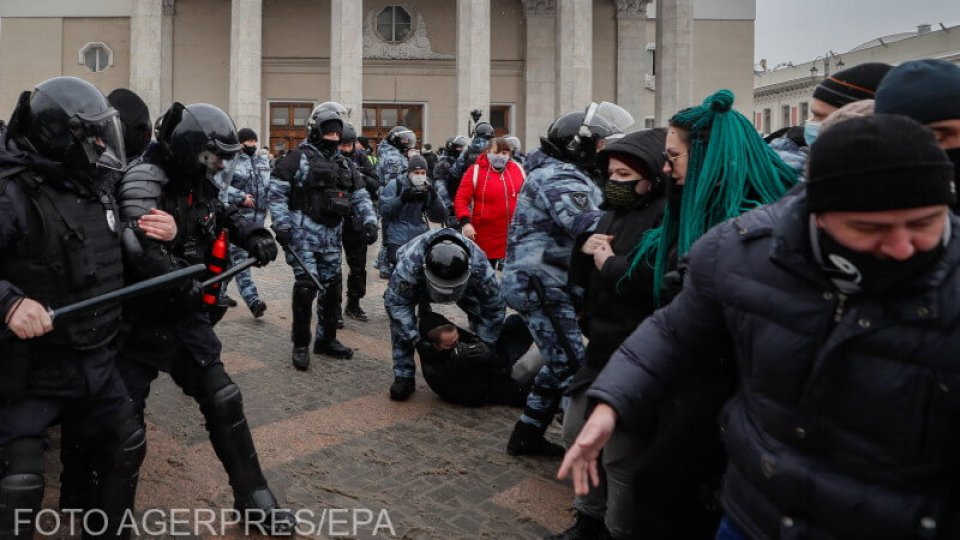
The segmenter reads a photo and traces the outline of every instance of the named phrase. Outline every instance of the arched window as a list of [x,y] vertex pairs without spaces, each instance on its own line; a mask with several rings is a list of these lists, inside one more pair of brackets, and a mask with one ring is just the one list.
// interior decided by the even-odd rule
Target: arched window
[[99,42],[92,42],[84,45],[79,52],[79,63],[84,65],[93,72],[102,72],[113,64],[113,52],[105,43]]
[[399,43],[404,41],[412,35],[412,26],[410,14],[401,6],[386,6],[380,13],[377,18],[377,30],[383,40],[389,43]]

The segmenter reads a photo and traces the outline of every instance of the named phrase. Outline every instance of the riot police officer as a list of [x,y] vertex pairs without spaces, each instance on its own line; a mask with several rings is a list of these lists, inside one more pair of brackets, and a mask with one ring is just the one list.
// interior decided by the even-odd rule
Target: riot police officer
[[579,236],[593,231],[602,214],[598,207],[602,200],[602,193],[592,176],[596,173],[594,159],[605,137],[621,131],[620,125],[632,123],[632,116],[614,105],[604,103],[607,114],[618,119],[620,124],[615,123],[599,113],[600,107],[594,104],[587,111],[564,114],[552,123],[545,138],[541,138],[541,148],[527,156],[527,179],[522,188],[508,236],[508,247],[502,285],[506,303],[524,318],[546,363],[535,379],[522,414],[513,431],[507,449],[511,455],[563,455],[563,448],[546,440],[543,434],[560,405],[561,396],[583,360],[584,348],[575,306],[582,295],[582,290],[568,285],[569,264],[574,244]]
[[415,390],[415,376],[414,350],[422,338],[418,331],[417,309],[421,317],[429,310],[429,303],[456,303],[468,316],[472,330],[481,341],[492,346],[499,336],[505,313],[505,307],[496,275],[482,250],[456,230],[448,228],[438,228],[422,234],[400,248],[397,264],[384,295],[384,303],[391,325],[391,335],[395,381],[390,388],[390,398],[396,400],[406,400]]
[[450,169],[447,188],[449,195],[451,201],[455,200],[458,188],[463,175],[482,153],[487,144],[495,137],[495,131],[492,125],[486,122],[480,122],[475,126],[473,139],[464,151],[460,153],[456,160]]
[[[366,238],[375,240],[377,234],[376,219],[365,183],[349,159],[339,154],[338,149],[344,124],[336,109],[329,107],[316,107],[307,124],[307,138],[296,150],[292,150],[273,170],[270,189],[270,208],[277,237],[285,249],[287,261],[294,269],[295,281],[293,289],[293,365],[300,370],[308,369],[310,361],[309,353],[311,314],[314,300],[318,298],[317,307],[318,320],[313,352],[337,358],[352,358],[353,351],[336,340],[341,290],[341,259],[343,218],[355,213],[359,216]],[[306,268],[296,259],[295,254],[299,256]]]
[[[368,318],[358,301],[366,295],[366,270],[367,246],[376,242],[377,234],[368,235],[367,230],[371,228],[365,226],[358,212],[353,212],[343,218],[342,244],[349,271],[347,279],[347,306],[342,310],[344,314],[362,322],[368,322]],[[358,142],[356,131],[353,125],[346,123],[343,128],[340,141],[340,153],[351,161],[353,167],[360,175],[367,191],[374,202],[379,198],[379,181],[374,167],[370,161],[366,159],[366,153]],[[338,294],[338,301],[342,297]]]
[[[135,281],[190,264],[204,263],[213,269],[225,266],[226,238],[254,256],[260,266],[276,259],[277,247],[267,229],[242,217],[234,206],[221,203],[214,177],[241,150],[235,125],[228,115],[213,105],[174,103],[163,115],[155,142],[148,147],[142,163],[128,170],[118,191],[122,219],[134,219],[153,208],[160,208],[174,215],[180,232],[172,244],[141,239],[127,247],[128,279]],[[195,280],[180,289],[131,300],[125,304],[124,344],[119,357],[119,367],[132,398],[142,414],[152,381],[160,370],[168,371],[176,384],[199,404],[212,445],[229,478],[237,509],[246,517],[258,514],[268,520],[270,532],[289,533],[296,524],[292,512],[281,510],[262,473],[243,408],[240,389],[229,377],[221,360],[221,344],[213,330],[209,311],[216,308],[217,291],[202,290]]]
[[450,188],[455,186],[451,175],[451,169],[454,164],[468,144],[466,137],[459,135],[448,139],[439,157],[437,164],[434,169],[433,176],[438,194],[443,202],[448,211],[448,215],[452,218],[448,220],[451,226],[458,226],[455,214],[453,207],[453,201]]
[[[413,131],[403,126],[394,126],[385,139],[377,147],[378,158],[377,171],[381,187],[384,188],[394,180],[400,181],[406,174],[408,170],[407,152],[416,146],[416,136]],[[389,219],[384,216],[382,226],[384,233],[384,240],[379,251],[377,261],[380,278],[388,280],[390,273],[390,265],[386,260],[386,231],[389,225]]]
[[129,534],[115,529],[124,515],[134,504],[139,468],[145,453],[145,436],[116,367],[114,339],[120,328],[120,304],[113,302],[52,321],[47,307],[65,305],[115,290],[124,284],[119,221],[111,183],[100,176],[104,167],[118,170],[125,167],[122,136],[115,111],[96,87],[78,78],[58,77],[38,84],[33,92],[22,92],[8,129],[0,141],[0,314],[4,335],[0,335],[0,502],[0,538],[33,538],[33,521],[43,498],[42,455],[46,428],[60,420],[64,434],[90,448],[92,499],[84,501],[87,510],[97,509],[88,531],[105,530],[108,537],[125,537]]

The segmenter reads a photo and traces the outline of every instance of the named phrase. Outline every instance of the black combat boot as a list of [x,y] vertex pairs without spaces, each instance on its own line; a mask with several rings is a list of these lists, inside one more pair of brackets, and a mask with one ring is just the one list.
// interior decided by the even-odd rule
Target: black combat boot
[[321,341],[315,341],[313,349],[314,354],[319,354],[341,359],[351,359],[354,351],[337,340],[337,326],[334,324],[325,324],[323,330],[324,339]]
[[552,457],[564,455],[565,451],[562,446],[547,441],[544,437],[545,427],[541,428],[519,420],[515,425],[507,446],[507,453],[514,456],[548,456]]
[[362,322],[368,322],[369,318],[365,312],[360,306],[358,298],[349,298],[346,306],[344,310],[345,315]]
[[307,347],[294,347],[292,355],[292,363],[297,370],[304,371],[308,370],[310,363],[310,357]]
[[269,535],[293,535],[297,520],[292,512],[281,508],[264,478],[250,430],[243,411],[241,393],[236,384],[230,383],[205,400],[201,405],[211,443],[228,476],[235,500],[235,507],[240,513],[242,519],[249,524],[252,530],[257,531],[257,524],[262,525],[262,530]]
[[251,303],[249,308],[254,317],[258,318],[262,317],[268,306],[262,300],[258,299]]
[[410,395],[414,392],[416,388],[414,378],[410,377],[403,377],[397,376],[389,391],[391,400],[404,401],[408,399]]
[[574,524],[569,528],[560,534],[547,536],[544,540],[606,540],[609,536],[606,531],[603,519],[593,517],[577,510]]

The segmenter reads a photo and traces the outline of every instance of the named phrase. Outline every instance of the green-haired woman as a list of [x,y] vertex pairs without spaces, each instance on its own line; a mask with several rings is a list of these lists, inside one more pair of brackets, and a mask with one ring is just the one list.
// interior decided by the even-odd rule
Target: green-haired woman
[[[680,111],[670,121],[666,139],[664,172],[670,177],[667,186],[668,205],[659,227],[647,231],[635,250],[628,274],[652,268],[651,288],[661,306],[669,301],[677,291],[672,289],[679,280],[669,278],[695,241],[713,226],[756,207],[779,200],[797,181],[796,172],[782,161],[757,134],[747,118],[731,108],[735,97],[729,90],[720,90],[706,99],[702,105]],[[604,468],[611,482],[634,482],[634,501],[607,501],[610,506],[627,503],[633,507],[634,522],[628,530],[609,530],[610,537],[677,538],[711,538],[720,516],[704,509],[701,485],[722,474],[725,456],[714,429],[718,410],[733,388],[719,361],[715,372],[693,374],[675,388],[655,414],[657,429],[644,440],[649,441],[643,448],[625,448],[620,442],[604,451]],[[573,472],[576,494],[588,494],[587,471],[597,471],[596,458],[613,433],[615,411],[591,390],[587,394],[599,403],[564,459],[560,472],[562,478]]]

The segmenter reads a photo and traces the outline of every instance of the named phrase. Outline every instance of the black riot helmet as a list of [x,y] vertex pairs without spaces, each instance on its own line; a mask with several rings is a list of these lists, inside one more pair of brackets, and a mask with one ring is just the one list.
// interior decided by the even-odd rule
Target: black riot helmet
[[549,155],[558,159],[581,166],[590,170],[594,169],[598,142],[613,135],[618,134],[634,123],[633,117],[626,111],[613,103],[604,102],[600,104],[591,103],[585,112],[566,113],[553,122],[549,128],[546,138],[541,137],[541,149]]
[[460,154],[466,147],[469,143],[466,137],[460,135],[449,138],[445,146],[447,153],[453,157],[458,157]]
[[43,82],[36,86],[32,93],[24,93],[14,112],[10,128],[11,136],[23,138],[38,153],[49,160],[63,163],[80,180],[95,181],[98,167],[122,171],[126,165],[122,128],[116,111],[108,102],[105,96],[91,83],[75,77],[56,77]]
[[322,138],[323,133],[335,132],[342,133],[344,123],[340,112],[335,108],[321,104],[312,111],[310,118],[307,123],[307,140],[316,145]]
[[340,141],[340,145],[347,144],[354,144],[357,140],[357,134],[355,129],[353,125],[349,123],[345,123],[341,132]]
[[350,109],[338,102],[332,101],[328,101],[322,103],[315,108],[320,110],[320,108],[332,110],[336,112],[345,123],[348,118],[350,113]]
[[428,293],[431,300],[436,303],[449,303],[457,301],[462,297],[467,287],[470,276],[470,259],[468,250],[460,240],[450,236],[440,235],[431,240],[426,252],[424,262],[424,270]]
[[192,182],[210,178],[223,168],[223,161],[234,159],[241,149],[241,145],[234,122],[225,112],[213,105],[201,103],[185,106],[175,102],[164,115],[161,123],[159,139],[167,149],[176,172]]
[[123,130],[123,137],[126,156],[131,160],[144,152],[151,139],[152,131],[152,126],[149,109],[145,102],[133,91],[123,88],[119,88],[112,91],[107,97],[108,101],[117,111]]
[[495,137],[495,131],[492,125],[487,122],[481,122],[475,125],[474,132],[474,138],[480,138],[489,141]]
[[386,139],[389,145],[401,150],[411,149],[416,146],[416,136],[413,131],[403,126],[397,126],[392,128]]

